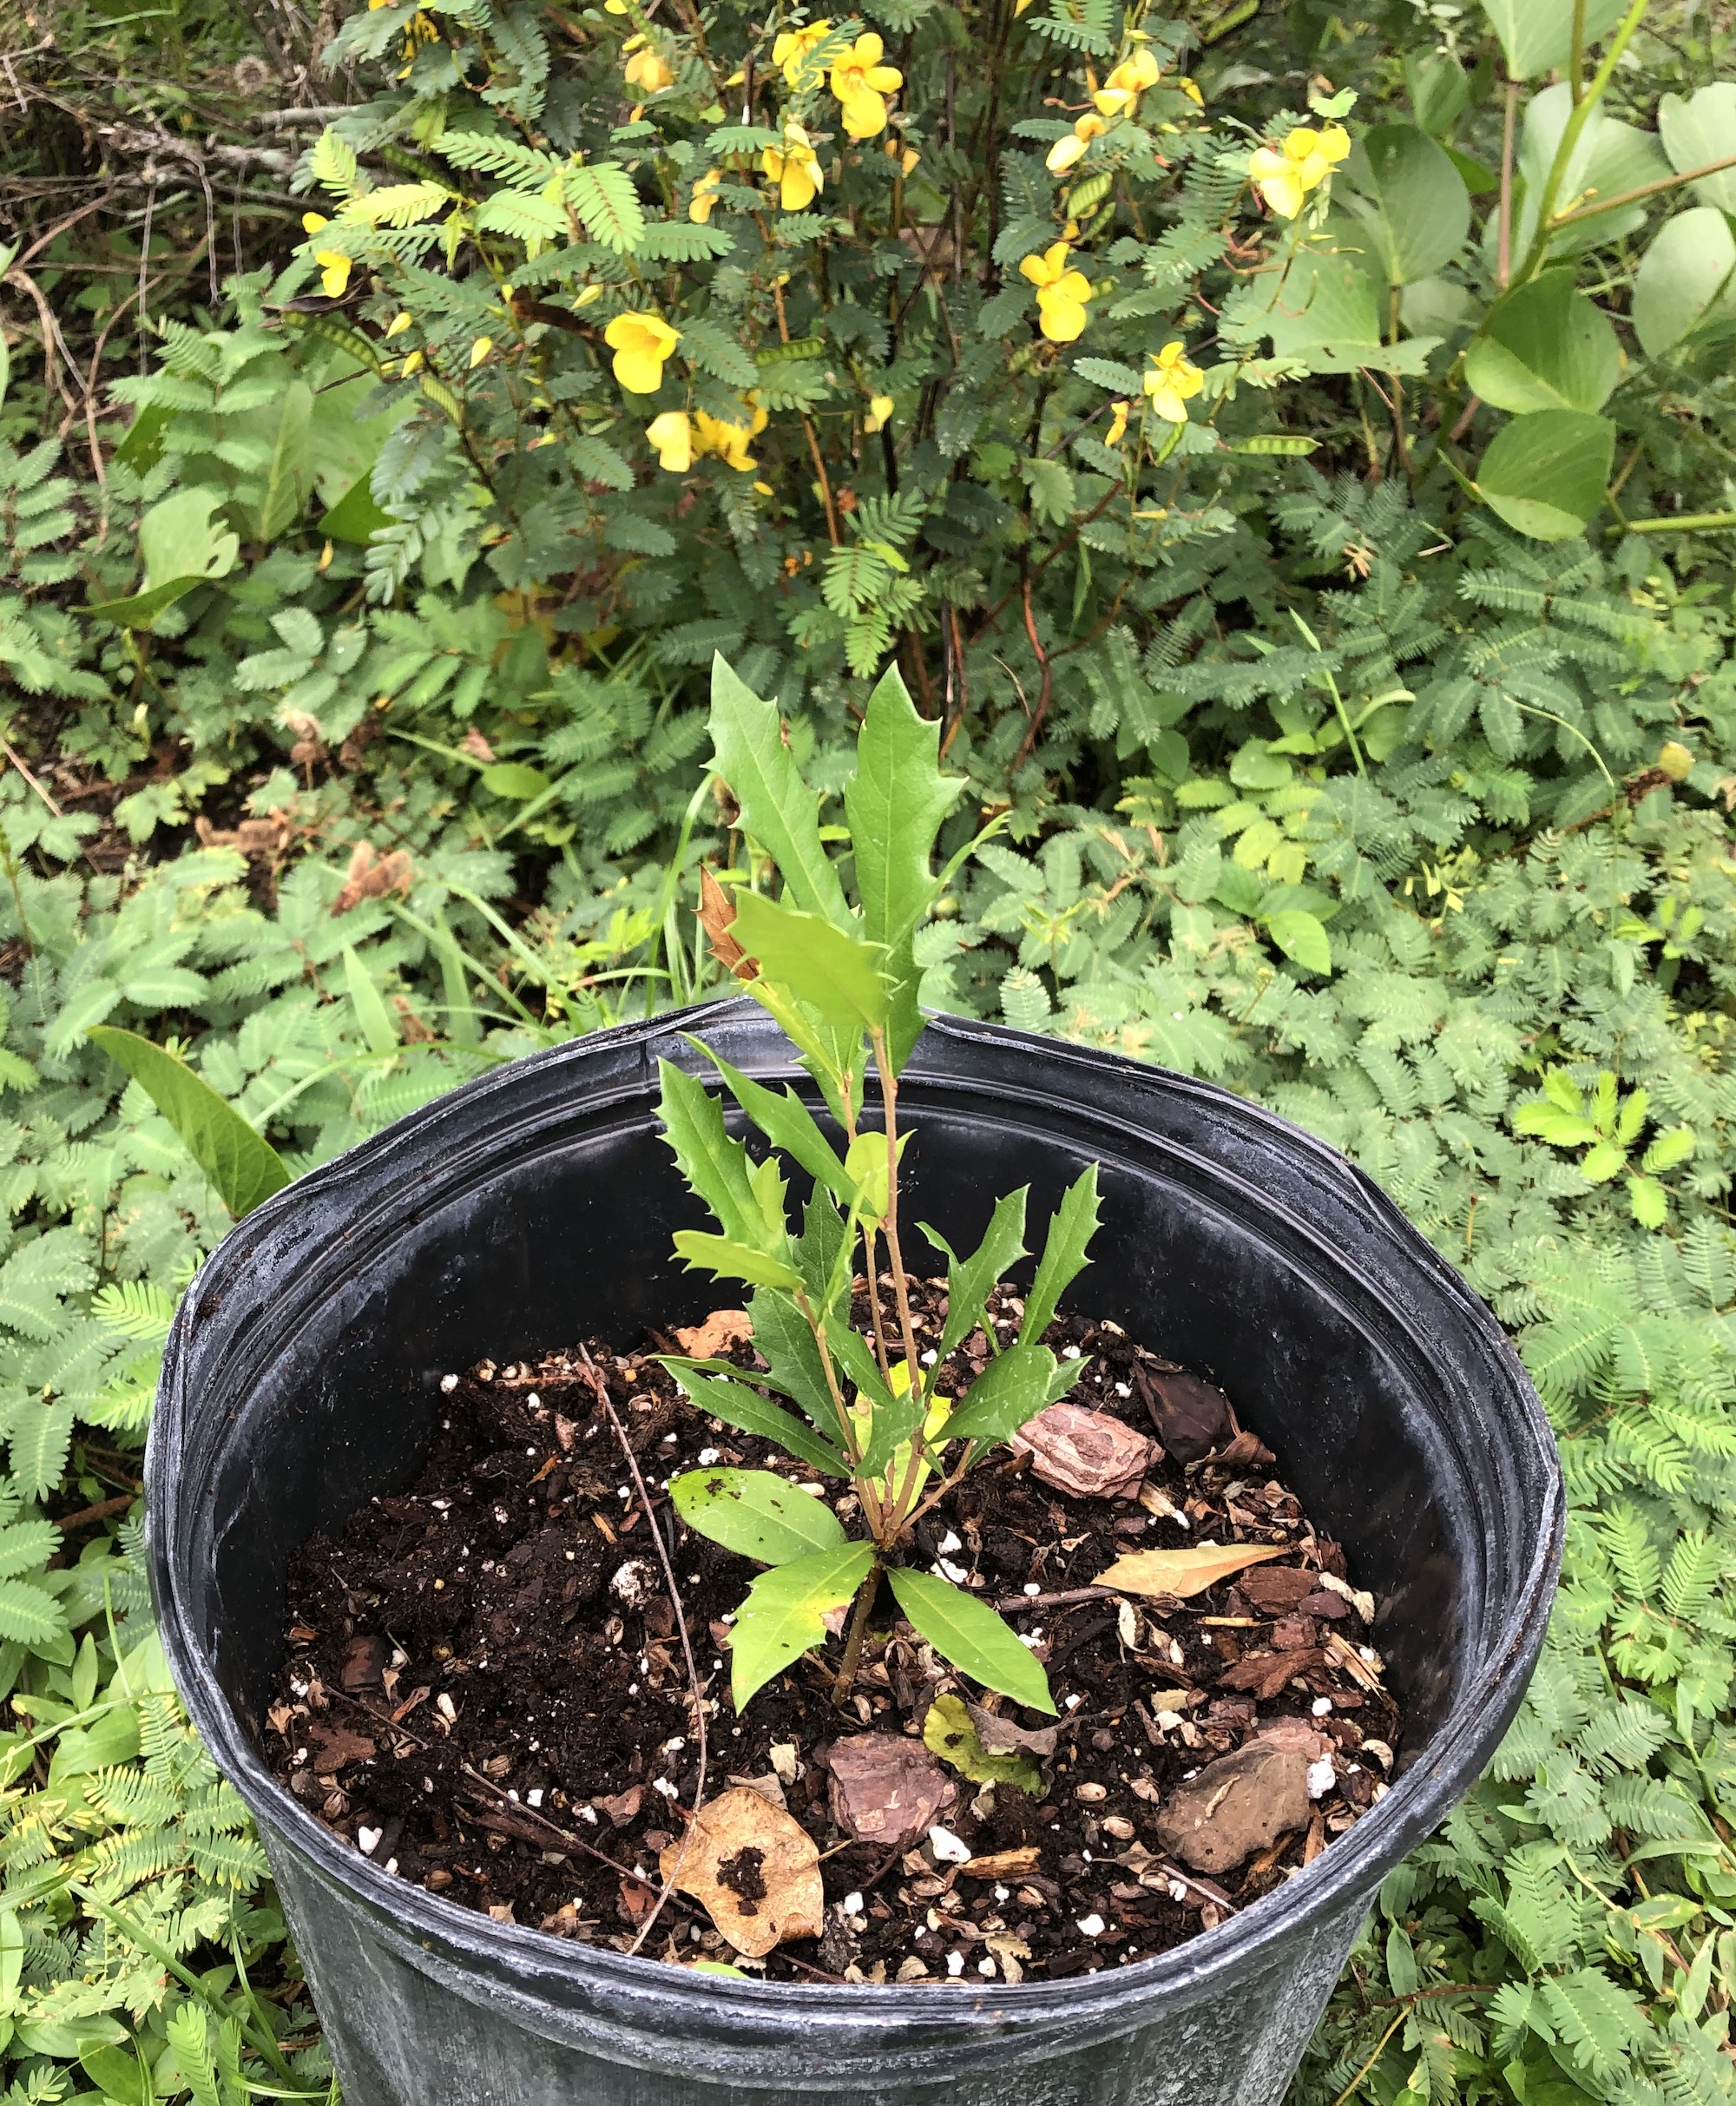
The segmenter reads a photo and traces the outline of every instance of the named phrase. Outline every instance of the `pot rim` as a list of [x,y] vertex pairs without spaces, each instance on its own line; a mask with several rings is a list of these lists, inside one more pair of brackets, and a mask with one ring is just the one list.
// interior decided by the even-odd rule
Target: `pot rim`
[[[1513,1347],[1483,1300],[1364,1173],[1315,1135],[1217,1085],[1130,1057],[967,1017],[930,1016],[922,1043],[989,1044],[1036,1051],[1064,1069],[1138,1079],[1167,1094],[1194,1098],[1337,1180],[1511,1370],[1509,1420],[1516,1450],[1529,1441],[1548,1484],[1540,1524],[1510,1609],[1441,1724],[1381,1800],[1309,1866],[1266,1895],[1162,1954],[1050,1982],[970,1981],[967,1998],[952,1982],[871,1984],[736,1980],[503,1923],[397,1877],[341,1842],[276,1780],[196,1642],[181,1604],[175,1551],[184,1544],[187,1495],[172,1466],[185,1450],[187,1335],[204,1306],[310,1193],[330,1194],[378,1168],[408,1139],[536,1069],[561,1066],[600,1050],[668,1038],[706,1022],[764,1022],[757,1004],[744,997],[713,1001],[587,1035],[511,1062],[448,1093],[288,1185],[247,1216],[247,1234],[228,1236],[196,1274],[172,1326],[146,1456],[147,1540],[158,1632],[190,1721],[253,1815],[384,1926],[470,1961],[485,1951],[520,1978],[587,1991],[681,1999],[696,2014],[730,2007],[769,2017],[897,2029],[941,2016],[963,2030],[987,2017],[1082,2022],[1111,2004],[1205,1987],[1222,1966],[1244,1965],[1375,1886],[1458,1803],[1493,1750],[1492,1719],[1516,1708],[1541,1644],[1562,1551],[1566,1502],[1554,1435]],[[411,1168],[419,1208],[427,1203],[424,1173]]]

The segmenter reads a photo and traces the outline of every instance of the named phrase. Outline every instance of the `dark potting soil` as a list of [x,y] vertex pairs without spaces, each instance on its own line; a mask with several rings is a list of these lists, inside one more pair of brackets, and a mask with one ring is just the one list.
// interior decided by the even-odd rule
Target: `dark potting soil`
[[[1089,1364],[1070,1398],[959,1484],[906,1539],[905,1556],[995,1603],[1046,1666],[1059,1720],[982,1693],[939,1661],[882,1594],[848,1706],[831,1700],[840,1639],[801,1659],[736,1714],[728,1695],[729,1624],[758,1567],[686,1529],[665,1490],[681,1471],[718,1464],[769,1468],[819,1493],[808,1469],[694,1410],[656,1360],[591,1344],[537,1362],[450,1375],[429,1460],[409,1491],[376,1498],[298,1554],[288,1578],[286,1656],[267,1715],[266,1747],[281,1779],[326,1825],[393,1874],[507,1921],[674,1962],[724,1961],[779,1980],[1049,1980],[1152,1956],[1211,1927],[1299,1872],[1384,1793],[1402,1725],[1338,1545],[1319,1537],[1220,1392],[1136,1346],[1115,1325],[1062,1315],[1044,1342]],[[707,1808],[746,1787],[794,1820],[763,1817],[819,1868],[824,1916],[759,1959],[743,1954],[692,1894],[664,1891],[660,1860],[693,1819],[700,1753],[684,1622],[706,1709]],[[1095,1587],[1118,1556],[1205,1543],[1267,1547],[1267,1556],[1186,1598]],[[768,1829],[717,1862],[713,1907],[739,1925],[775,1904],[780,1844]],[[745,1321],[720,1316],[681,1347],[756,1366]],[[978,1331],[941,1372],[952,1394],[980,1372],[988,1345]],[[939,1334],[945,1283],[911,1283],[918,1333]],[[1022,1304],[997,1290],[993,1320],[1009,1339]],[[674,1608],[652,1530],[661,1530],[681,1598]],[[652,1501],[646,1516],[621,1448],[624,1433]],[[860,1533],[851,1495],[823,1493]]]

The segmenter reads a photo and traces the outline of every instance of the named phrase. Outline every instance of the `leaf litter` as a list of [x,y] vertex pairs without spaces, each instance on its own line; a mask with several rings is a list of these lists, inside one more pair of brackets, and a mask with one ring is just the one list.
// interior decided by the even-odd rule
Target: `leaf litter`
[[[564,1938],[786,1980],[976,1982],[1053,1979],[1154,1955],[1218,1924],[1299,1872],[1384,1794],[1403,1724],[1369,1639],[1373,1609],[1218,1390],[1137,1346],[1115,1326],[1063,1314],[1044,1333],[1052,1351],[1089,1361],[1061,1420],[1027,1425],[1022,1451],[964,1480],[916,1530],[911,1554],[997,1607],[1049,1673],[1058,1718],[978,1690],[938,1661],[881,1594],[849,1709],[831,1704],[829,1670],[800,1656],[737,1716],[728,1697],[732,1613],[757,1566],[685,1528],[667,1485],[690,1469],[774,1469],[811,1498],[812,1476],[766,1443],[701,1416],[653,1355],[589,1348],[608,1414],[582,1350],[463,1374],[443,1399],[427,1463],[409,1491],[370,1500],[335,1537],[306,1545],[289,1578],[286,1655],[268,1711],[267,1753],[303,1806],[385,1871],[460,1903]],[[758,1364],[740,1311],[720,1310],[679,1340],[751,1370]],[[684,1629],[723,1786],[694,1814],[697,1739]],[[978,1330],[941,1367],[942,1389],[966,1387],[990,1350]],[[918,1329],[940,1342],[944,1283],[911,1282]],[[998,1289],[990,1316],[1003,1342],[1016,1333],[1023,1305]],[[679,1620],[650,1528],[656,1527],[680,1595]],[[833,1486],[825,1494],[848,1530],[860,1524]],[[610,1420],[620,1425],[638,1469],[629,1474]]]

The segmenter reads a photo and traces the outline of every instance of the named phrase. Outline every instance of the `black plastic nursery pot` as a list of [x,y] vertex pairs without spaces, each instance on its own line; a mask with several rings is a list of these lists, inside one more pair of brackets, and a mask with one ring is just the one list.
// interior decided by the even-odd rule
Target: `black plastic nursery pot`
[[1318,1527],[1343,1541],[1353,1577],[1378,1597],[1377,1640],[1408,1721],[1391,1790],[1311,1866],[1215,1929],[1159,1958],[1050,1983],[840,1986],[739,1982],[497,1923],[399,1879],[345,1846],[273,1780],[256,1723],[281,1655],[286,1568],[305,1539],[413,1477],[428,1448],[445,1372],[604,1336],[621,1347],[716,1305],[718,1291],[672,1259],[671,1230],[700,1221],[657,1130],[657,1056],[699,1067],[684,1027],[757,1076],[803,1082],[786,1042],[753,1004],[739,1001],[600,1034],[502,1068],[281,1192],[239,1226],[194,1280],[173,1328],[146,1465],[152,1574],[167,1655],[194,1721],[259,1822],[351,2106],[770,2106],[821,2099],[842,2106],[1277,2106],[1379,1882],[1473,1783],[1516,1710],[1541,1643],[1560,1556],[1564,1504],[1552,1435],[1518,1360],[1485,1307],[1370,1182],[1326,1145],[1218,1088],[1128,1060],[957,1018],[932,1023],[902,1086],[914,1142],[909,1212],[964,1245],[981,1234],[996,1195],[1029,1181],[1037,1221],[1089,1161],[1101,1164],[1104,1224],[1070,1302],[1222,1385]]

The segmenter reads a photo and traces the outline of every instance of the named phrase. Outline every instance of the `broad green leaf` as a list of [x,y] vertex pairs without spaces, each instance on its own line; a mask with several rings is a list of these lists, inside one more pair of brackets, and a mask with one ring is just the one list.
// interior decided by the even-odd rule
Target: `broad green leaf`
[[662,1361],[699,1410],[743,1431],[773,1441],[792,1456],[826,1475],[847,1475],[843,1453],[821,1434],[761,1396],[740,1376],[705,1376],[673,1356]]
[[[1569,160],[1558,195],[1556,211],[1622,194],[1669,174],[1669,166],[1657,135],[1607,115],[1600,108],[1587,119]],[[1540,201],[1573,107],[1568,83],[1558,82],[1534,95],[1526,107],[1518,161],[1520,179],[1513,217],[1510,247],[1515,260],[1525,258],[1535,234]],[[1644,202],[1588,217],[1556,231],[1550,242],[1549,253],[1559,258],[1614,243],[1644,222],[1647,207]],[[1488,214],[1483,238],[1485,258],[1492,262],[1498,245],[1498,213]]]
[[491,794],[516,801],[524,801],[541,796],[552,786],[550,778],[541,770],[523,762],[495,762],[483,769],[480,778],[483,787]]
[[1024,1240],[1029,1185],[998,1199],[981,1242],[970,1258],[961,1260],[935,1229],[923,1223],[923,1234],[948,1257],[948,1310],[937,1356],[944,1360],[981,1323],[993,1348],[995,1333],[984,1320],[988,1293],[1026,1253]]
[[1287,957],[1317,974],[1326,975],[1332,971],[1332,955],[1329,934],[1317,916],[1301,909],[1283,909],[1266,917],[1266,925],[1278,948]]
[[710,1271],[715,1277],[737,1279],[749,1284],[793,1289],[800,1285],[799,1276],[792,1266],[783,1259],[723,1236],[696,1231],[677,1231],[673,1239],[676,1254],[686,1260],[690,1269]]
[[240,540],[235,532],[220,532],[212,519],[224,500],[220,490],[201,486],[178,491],[146,511],[138,523],[137,537],[145,572],[141,591],[128,597],[92,605],[88,611],[129,627],[149,628],[156,615],[208,580],[227,575],[239,556]]
[[108,2101],[114,2101],[114,2106],[147,2106],[146,2081],[136,2054],[122,2047],[103,2045],[85,2048],[79,2056],[80,2065]]
[[660,1059],[660,1116],[663,1137],[673,1151],[682,1176],[718,1221],[727,1236],[753,1244],[763,1241],[760,1211],[751,1178],[752,1166],[744,1144],[726,1134],[721,1102],[696,1079],[666,1059]]
[[[1052,1352],[1042,1345],[1016,1343],[991,1360],[938,1430],[936,1443],[963,1438],[983,1443],[1004,1441],[1055,1400],[1050,1388],[1059,1366]],[[1069,1386],[1085,1365],[1082,1360],[1066,1365]]]
[[1445,141],[1470,104],[1470,81],[1457,57],[1446,50],[1424,49],[1406,53],[1404,69],[1406,86],[1417,125],[1432,136]]
[[845,800],[865,934],[871,942],[886,946],[885,973],[893,986],[891,1047],[894,1074],[900,1071],[922,1028],[915,996],[918,976],[912,950],[913,931],[926,916],[937,888],[930,865],[939,826],[963,787],[963,779],[943,774],[938,763],[939,725],[920,718],[895,666],[884,675],[871,695],[857,746],[857,771],[845,786]]
[[720,656],[713,659],[710,718],[715,769],[736,800],[744,829],[770,853],[797,907],[844,927],[850,918],[839,879],[819,838],[817,797],[804,780],[784,740],[777,706],[753,694]]
[[963,1701],[954,1695],[942,1695],[932,1701],[924,1722],[924,1742],[930,1751],[970,1781],[980,1784],[1008,1784],[1034,1797],[1042,1788],[1042,1771],[1032,1755],[1019,1754],[991,1754],[983,1748],[977,1729]]
[[1736,262],[1736,240],[1724,211],[1703,204],[1675,215],[1662,225],[1642,258],[1632,287],[1631,316],[1635,332],[1648,357],[1658,357],[1673,347],[1721,307],[1725,320],[1736,319],[1725,298]]
[[103,1025],[91,1029],[88,1036],[141,1085],[184,1142],[230,1211],[239,1219],[291,1181],[290,1173],[275,1149],[230,1104],[185,1064],[153,1042],[120,1027]]
[[[1736,155],[1736,82],[1726,79],[1712,82],[1685,100],[1673,94],[1663,95],[1658,106],[1658,128],[1666,153],[1678,174]],[[1736,166],[1696,181],[1690,188],[1701,203],[1736,214]]]
[[732,1630],[732,1696],[739,1714],[760,1688],[811,1648],[823,1644],[827,1635],[823,1613],[848,1605],[875,1562],[874,1546],[867,1543],[852,1543],[840,1548],[813,1553],[767,1570],[753,1580]]
[[1031,1708],[1054,1714],[1057,1710],[1042,1667],[1009,1627],[991,1608],[937,1576],[897,1567],[889,1569],[886,1576],[905,1619],[952,1665],[980,1683]]
[[[1567,67],[1571,54],[1575,0],[1480,0],[1481,6],[1501,43],[1509,77],[1519,82]],[[1586,0],[1582,35],[1587,50],[1612,30],[1626,11],[1626,0]]]
[[347,991],[360,1029],[371,1050],[382,1054],[392,1052],[399,1043],[396,1023],[385,999],[352,946],[345,945],[342,953]]
[[1542,411],[1517,418],[1497,433],[1484,454],[1476,483],[1480,495],[1497,515],[1520,533],[1544,541],[1564,539],[1581,532],[1602,503],[1613,457],[1615,426],[1604,418],[1571,411]]
[[1330,247],[1297,251],[1285,273],[1273,273],[1263,322],[1276,357],[1297,361],[1316,374],[1350,372],[1362,368],[1410,373],[1424,372],[1428,352],[1439,339],[1420,336],[1398,343],[1386,343],[1387,301],[1385,288],[1372,273],[1379,266],[1369,231],[1358,222],[1341,216],[1336,220]]
[[266,543],[274,539],[299,518],[306,503],[312,478],[307,457],[307,444],[314,394],[306,383],[297,378],[285,385],[273,408],[274,418],[272,438],[272,452],[258,508],[253,517],[253,538]]
[[1445,150],[1417,126],[1395,123],[1376,126],[1365,135],[1346,165],[1347,184],[1341,202],[1362,224],[1375,262],[1391,286],[1403,286],[1430,275],[1457,257],[1470,231],[1470,200],[1463,179]]
[[393,524],[390,516],[381,508],[372,495],[370,470],[362,471],[317,522],[317,530],[327,539],[360,545],[369,544],[375,534]]
[[737,913],[731,932],[768,978],[786,988],[832,1027],[872,1030],[883,1028],[889,1018],[891,990],[881,967],[885,950],[815,914],[794,910],[742,889],[733,895]]
[[820,1500],[767,1471],[714,1468],[687,1471],[672,1480],[670,1494],[677,1510],[693,1529],[728,1550],[769,1565],[785,1564],[814,1552],[838,1549],[849,1540],[833,1512]]
[[689,1040],[712,1061],[738,1103],[766,1136],[822,1184],[847,1203],[852,1188],[843,1162],[792,1088],[778,1093],[742,1073],[696,1038]]
[[1055,1314],[1060,1299],[1088,1261],[1088,1250],[1099,1222],[1097,1167],[1094,1162],[1065,1193],[1052,1218],[1031,1289],[1027,1296],[1019,1336],[1020,1344],[1037,1344]]
[[1492,405],[1517,415],[1551,408],[1594,412],[1601,409],[1621,378],[1622,358],[1614,328],[1598,307],[1575,286],[1571,268],[1556,268],[1543,273],[1496,302],[1465,355],[1466,384]]

